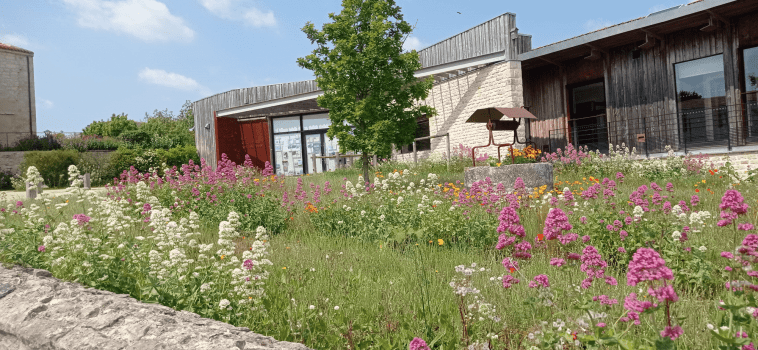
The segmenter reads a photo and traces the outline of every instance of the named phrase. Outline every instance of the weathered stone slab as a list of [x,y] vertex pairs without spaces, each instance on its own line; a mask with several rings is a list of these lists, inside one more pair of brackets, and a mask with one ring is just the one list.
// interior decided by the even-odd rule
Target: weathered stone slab
[[464,181],[466,187],[470,187],[476,181],[484,181],[488,176],[493,184],[502,183],[507,190],[512,191],[515,180],[520,176],[523,180],[527,189],[531,189],[545,185],[547,186],[546,191],[552,191],[554,182],[552,164],[546,163],[529,163],[525,164],[521,164],[503,165],[499,167],[483,166],[465,168]]
[[9,291],[0,301],[0,350],[20,350],[43,349],[56,350],[161,349],[200,349],[247,350],[280,349],[309,350],[302,344],[278,341],[272,338],[254,333],[247,328],[237,327],[218,321],[202,318],[196,314],[184,311],[179,311],[160,305],[142,303],[127,296],[94,289],[87,289],[76,283],[63,282],[53,278],[49,271],[16,267],[9,269],[0,266],[0,284]]

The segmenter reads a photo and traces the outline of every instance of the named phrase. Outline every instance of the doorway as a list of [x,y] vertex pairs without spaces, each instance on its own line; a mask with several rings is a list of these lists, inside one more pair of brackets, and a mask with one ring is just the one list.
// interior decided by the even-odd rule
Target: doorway
[[609,147],[607,130],[606,103],[604,83],[601,79],[600,81],[587,82],[569,86],[569,100],[570,106],[569,121],[571,142],[576,148],[585,147],[592,151],[598,150],[603,153],[608,153]]
[[337,166],[337,162],[336,158],[316,158],[314,164],[313,156],[335,156],[338,151],[338,144],[337,139],[329,139],[325,131],[309,131],[303,133],[303,145],[305,145],[306,156],[305,163],[307,164],[306,173],[313,174],[336,170]]

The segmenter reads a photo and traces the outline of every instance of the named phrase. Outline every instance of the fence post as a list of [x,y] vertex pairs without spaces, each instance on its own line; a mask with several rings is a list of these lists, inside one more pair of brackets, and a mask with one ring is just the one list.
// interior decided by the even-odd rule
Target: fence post
[[643,123],[643,131],[645,135],[645,144],[644,142],[646,158],[649,158],[648,144],[647,139],[647,132],[646,119],[644,118],[642,119]]
[[353,167],[354,157],[350,156],[349,158],[348,156],[349,168],[352,168]]
[[31,187],[31,183],[27,182],[25,182],[26,184],[26,199],[35,199],[37,195],[36,189],[32,189]]
[[730,152],[732,151],[731,134],[731,123],[729,120],[729,109],[728,107],[724,107],[726,110],[728,124],[727,129],[728,150]]
[[335,160],[336,165],[335,166],[335,170],[340,168],[340,156],[339,152],[336,152],[335,155]]
[[413,144],[413,154],[414,164],[417,164],[418,160],[417,157],[417,149],[416,142],[414,139]]
[[89,173],[85,173],[84,176],[83,181],[83,185],[84,189],[89,190],[91,189],[91,174]]
[[373,162],[374,167],[377,167],[378,165],[378,157],[375,153],[375,155],[373,155]]
[[446,136],[447,157],[447,170],[450,171],[451,153],[450,144],[449,133],[448,133],[444,136]]

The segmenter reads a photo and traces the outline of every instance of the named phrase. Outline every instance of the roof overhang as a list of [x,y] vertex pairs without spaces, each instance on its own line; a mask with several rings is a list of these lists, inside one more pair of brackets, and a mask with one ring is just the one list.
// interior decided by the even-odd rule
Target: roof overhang
[[418,78],[423,78],[429,76],[440,76],[444,78],[448,78],[448,75],[457,75],[462,71],[466,71],[471,68],[476,68],[480,66],[503,61],[505,60],[505,52],[501,51],[490,54],[444,64],[426,68],[417,71],[414,76]]
[[252,114],[256,111],[264,109],[298,102],[315,99],[319,96],[323,95],[323,91],[319,90],[313,92],[295,95],[279,99],[266,101],[261,103],[251,104],[241,106],[217,111],[216,113],[217,117],[233,117],[238,118]]
[[732,3],[738,2],[741,0],[707,0],[682,6],[674,10],[666,11],[643,18],[618,25],[553,44],[522,53],[517,56],[518,60],[525,61],[576,47],[581,46],[612,37],[621,34],[641,30],[647,27],[653,26],[712,9],[721,6]]

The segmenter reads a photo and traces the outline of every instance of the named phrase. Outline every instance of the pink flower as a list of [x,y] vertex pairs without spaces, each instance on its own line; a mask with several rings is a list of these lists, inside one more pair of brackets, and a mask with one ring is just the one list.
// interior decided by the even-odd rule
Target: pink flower
[[606,324],[602,322],[598,323],[595,325],[600,328],[602,328],[606,327]]
[[415,336],[411,342],[410,342],[409,346],[409,350],[430,350],[430,349],[424,340],[420,338],[416,337]]
[[16,204],[17,207],[19,207],[23,206],[23,202],[21,201],[17,201]]
[[496,247],[497,250],[501,250],[505,247],[511,245],[515,242],[516,238],[515,236],[506,236],[503,232],[499,237]]
[[665,261],[654,249],[648,248],[639,248],[634,254],[629,264],[627,274],[627,282],[629,286],[634,286],[643,281],[671,280],[674,278],[671,270],[665,265]]
[[38,252],[45,252],[46,248],[44,245],[40,245],[38,248]]
[[668,326],[666,326],[664,330],[660,333],[661,337],[667,337],[673,340],[677,339],[679,337],[683,334],[683,331],[681,327],[677,325],[677,326],[672,327]]
[[601,296],[597,296],[593,297],[593,301],[599,301],[601,305],[613,305],[618,304],[618,300],[616,299],[610,299],[608,296],[604,295],[599,295]]
[[585,235],[581,237],[583,238],[582,239],[583,243],[585,243],[589,242],[591,238],[589,237],[591,236]]
[[738,224],[738,230],[746,231],[750,231],[754,229],[754,225],[750,223],[741,223],[743,224]]
[[519,270],[519,264],[517,260],[513,260],[510,258],[506,257],[502,262],[502,264],[509,272],[513,272],[517,270]]
[[504,275],[502,281],[503,286],[505,289],[509,289],[514,284],[518,284],[519,282],[520,281],[511,275]]
[[678,296],[674,291],[672,286],[667,284],[657,290],[652,288],[648,288],[648,293],[652,296],[657,298],[660,303],[662,303],[665,301],[674,302],[678,301]]
[[554,266],[559,267],[563,266],[565,264],[565,260],[560,258],[552,258],[550,261],[550,265]]
[[619,247],[618,250],[618,252],[625,253],[627,252],[625,248],[623,247]]
[[248,259],[246,259],[243,263],[243,267],[247,270],[252,270],[254,266],[254,262],[252,260]]
[[730,252],[724,251],[720,253],[721,257],[729,259],[733,259],[734,257],[734,255]]
[[564,231],[569,231],[574,227],[570,224],[567,216],[563,210],[559,208],[555,208],[549,212],[546,218],[543,231],[544,237],[546,241],[557,239],[560,234]]
[[534,281],[532,281],[536,284],[532,287],[532,282],[530,282],[530,288],[534,288],[540,285],[543,287],[547,287],[546,288],[550,286],[548,278],[548,276],[542,274],[534,277]]
[[84,214],[75,214],[74,216],[73,214],[73,219],[77,220],[79,225],[82,226],[83,226],[90,221],[91,218],[88,216]]
[[[650,301],[641,301],[637,299],[636,293],[630,293],[625,299],[624,308],[630,311],[639,313],[643,312],[648,309],[653,308],[658,306]],[[639,322],[635,322],[635,324],[639,324]]]

